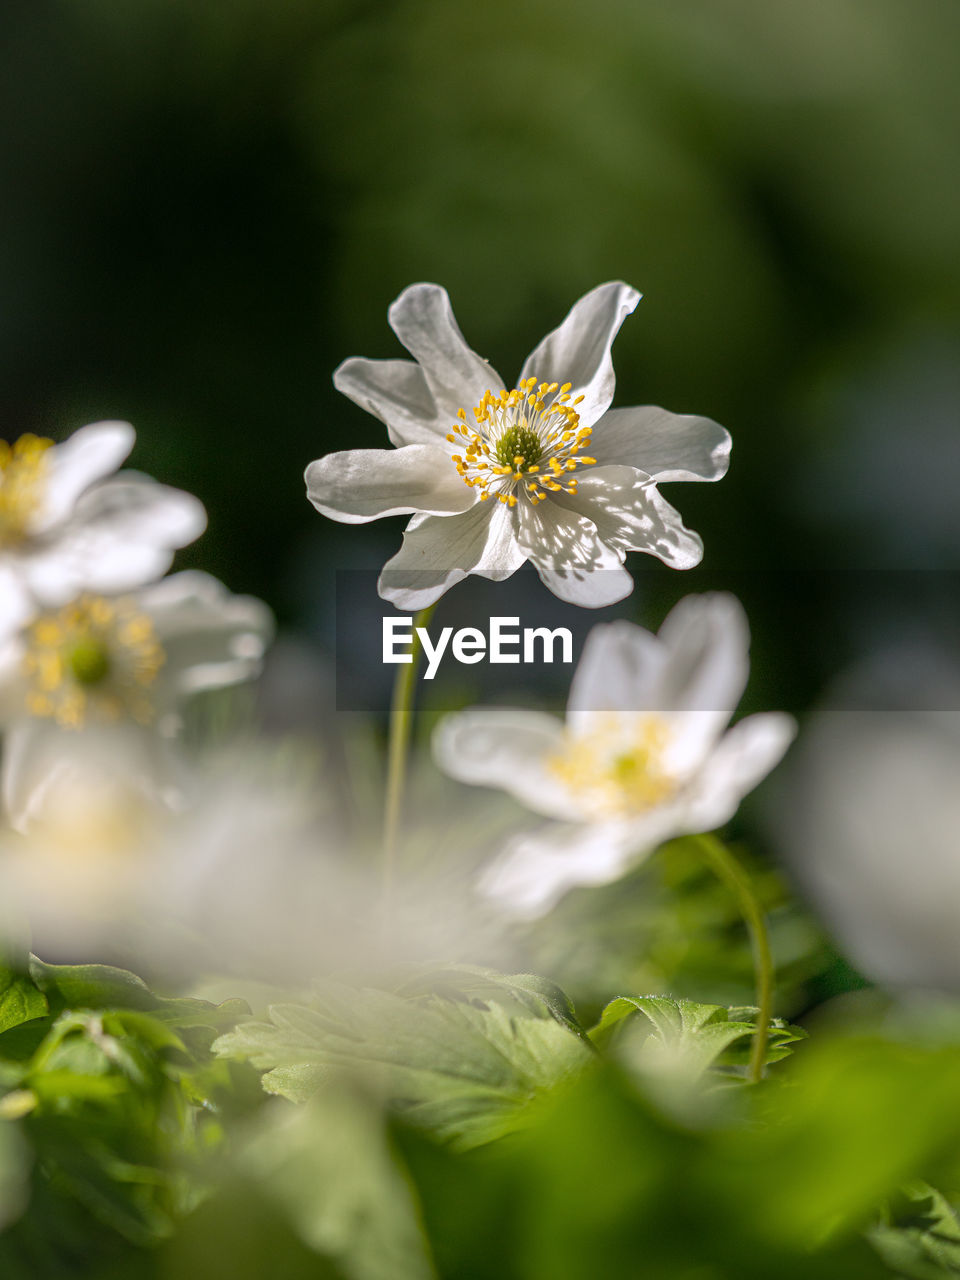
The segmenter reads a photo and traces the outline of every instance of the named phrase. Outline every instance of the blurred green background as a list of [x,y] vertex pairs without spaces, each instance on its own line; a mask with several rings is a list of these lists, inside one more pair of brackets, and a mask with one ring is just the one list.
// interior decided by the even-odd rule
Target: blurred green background
[[[954,568],[960,534],[957,339],[960,335],[960,9],[954,0],[590,0],[493,0],[485,5],[372,0],[38,0],[6,10],[0,62],[0,382],[4,430],[61,435],[97,417],[128,417],[140,432],[132,464],[200,494],[212,517],[207,535],[181,558],[269,600],[284,622],[318,633],[326,624],[334,566],[377,567],[398,544],[402,520],[352,529],[320,519],[303,498],[305,463],[335,447],[385,445],[383,427],[332,391],[330,372],[348,354],[400,355],[386,322],[386,305],[406,284],[422,278],[446,284],[467,339],[511,379],[528,351],[581,293],[606,278],[623,277],[646,294],[615,346],[619,404],[654,403],[716,417],[734,434],[734,466],[720,486],[673,486],[666,491],[707,544],[706,569]],[[802,705],[817,682],[791,688],[789,672],[817,643],[800,633],[777,661],[780,705]],[[763,592],[750,620],[763,642]],[[691,586],[676,574],[674,597]]]

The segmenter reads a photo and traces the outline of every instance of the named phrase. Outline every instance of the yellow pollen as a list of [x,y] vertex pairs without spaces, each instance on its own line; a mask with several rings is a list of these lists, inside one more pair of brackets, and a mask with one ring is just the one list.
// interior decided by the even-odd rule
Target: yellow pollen
[[48,461],[46,454],[53,442],[27,433],[12,444],[0,440],[0,548],[16,546],[27,536],[31,521],[42,500],[47,479]]
[[646,812],[666,800],[676,791],[677,782],[665,768],[664,756],[671,739],[670,727],[660,715],[642,712],[611,712],[601,717],[585,732],[574,735],[568,731],[563,747],[546,761],[551,773],[569,788],[591,817],[611,819],[625,818]]
[[53,719],[64,728],[79,728],[89,720],[114,721],[128,717],[140,723],[149,723],[156,713],[149,691],[166,659],[150,618],[137,610],[136,602],[128,597],[110,599],[86,594],[55,613],[41,616],[27,630],[22,666],[27,683],[26,706],[31,715]]
[[446,440],[463,450],[450,455],[464,484],[478,489],[480,501],[492,494],[512,509],[521,496],[535,505],[548,496],[542,491],[576,493],[576,480],[570,474],[579,468],[596,464],[596,459],[581,456],[579,451],[591,434],[590,427],[581,426],[576,406],[584,399],[582,395],[568,404],[572,383],[545,382],[530,375],[512,389],[486,390],[472,410],[475,426],[467,426],[468,412],[461,406]]

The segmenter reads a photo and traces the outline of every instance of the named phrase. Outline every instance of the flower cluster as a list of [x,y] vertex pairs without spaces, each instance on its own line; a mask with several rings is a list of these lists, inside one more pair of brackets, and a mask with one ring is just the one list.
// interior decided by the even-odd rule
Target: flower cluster
[[174,899],[159,890],[172,879],[158,870],[155,836],[167,815],[182,807],[190,773],[175,747],[183,703],[196,692],[244,681],[257,673],[274,627],[269,609],[257,599],[235,595],[203,571],[184,571],[164,577],[176,552],[204,530],[206,515],[197,499],[134,472],[113,473],[134,445],[134,431],[126,423],[99,423],[82,428],[60,445],[28,435],[0,450],[0,727],[5,738],[0,780],[9,829],[4,835],[0,872],[6,934],[28,921],[37,939],[57,949],[74,940],[93,942],[127,918],[138,921],[149,902],[174,910]]
[[[248,885],[247,903],[265,900],[284,883],[286,920],[315,899],[316,875],[305,872],[307,839],[277,834],[268,888],[263,815],[284,809],[249,779],[230,795],[180,748],[184,706],[194,694],[256,676],[274,627],[267,607],[196,570],[167,574],[175,551],[200,534],[206,517],[198,500],[133,472],[116,472],[135,442],[129,424],[107,421],[84,427],[60,445],[28,435],[0,451],[0,723],[5,738],[0,780],[8,828],[0,841],[0,885],[10,934],[24,917],[54,946],[92,941],[102,921],[130,918],[142,929],[145,907],[185,923],[187,902],[210,901],[198,867],[224,883]],[[590,291],[528,357],[511,388],[464,341],[443,288],[413,284],[390,307],[390,323],[414,361],[349,359],[333,375],[338,388],[385,423],[393,449],[336,451],[307,467],[308,496],[318,511],[351,524],[400,513],[410,515],[402,548],[382,569],[380,594],[404,608],[424,608],[470,573],[499,581],[530,560],[546,587],[567,602],[596,609],[624,598],[634,583],[624,564],[628,550],[643,551],[678,569],[698,563],[703,546],[659,493],[662,482],[718,480],[727,471],[730,435],[709,419],[648,407],[615,409],[612,342],[641,295],[616,281]],[[542,915],[571,887],[610,881],[671,836],[720,827],[783,754],[794,732],[788,716],[755,715],[726,730],[748,676],[746,618],[731,596],[709,595],[682,600],[655,636],[626,621],[599,624],[590,635],[571,689],[566,721],[527,709],[475,708],[444,719],[433,738],[440,769],[464,783],[500,788],[547,822],[515,833],[488,858],[477,885],[479,900],[517,917]],[[212,845],[200,832],[220,829]]]
[[[385,423],[393,450],[357,449],[328,454],[306,468],[308,498],[321,513],[348,524],[409,513],[402,549],[382,568],[379,594],[402,609],[424,609],[469,574],[502,581],[529,559],[548,588],[564,601],[592,608],[614,604],[634,588],[624,563],[628,550],[643,551],[678,569],[698,564],[703,546],[658,491],[664,481],[718,481],[727,471],[731,437],[710,419],[648,407],[614,409],[613,340],[641,295],[625,283],[609,282],[586,294],[528,356],[512,389],[469,347],[458,328],[446,291],[434,284],[412,284],[390,306],[389,324],[415,361],[347,359],[333,375],[338,390]],[[628,621],[599,626],[591,633],[571,690],[566,724],[534,711],[478,708],[445,719],[433,739],[440,768],[463,782],[502,788],[551,823],[515,837],[480,877],[479,891],[509,913],[530,917],[546,911],[570,886],[615,880],[637,859],[673,835],[706,831],[729,820],[743,796],[780,760],[795,730],[789,716],[753,716],[723,733],[746,684],[748,637],[744,612],[732,597],[717,595],[683,600],[655,637]]]

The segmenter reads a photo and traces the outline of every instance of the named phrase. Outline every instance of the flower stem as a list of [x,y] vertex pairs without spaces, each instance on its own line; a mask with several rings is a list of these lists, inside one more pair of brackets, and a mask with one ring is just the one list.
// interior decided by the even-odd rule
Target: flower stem
[[764,913],[748,873],[730,851],[715,835],[706,833],[692,837],[718,877],[732,889],[737,899],[740,912],[751,936],[758,1008],[757,1029],[752,1042],[748,1076],[751,1083],[758,1083],[763,1077],[770,1021],[772,1014],[774,971],[768,932]]
[[413,719],[413,699],[421,651],[421,645],[417,628],[427,629],[436,606],[432,605],[416,614],[413,621],[413,637],[411,645],[410,662],[398,666],[392,695],[390,715],[382,851],[381,886],[381,902],[385,921],[389,920],[393,901],[398,839]]

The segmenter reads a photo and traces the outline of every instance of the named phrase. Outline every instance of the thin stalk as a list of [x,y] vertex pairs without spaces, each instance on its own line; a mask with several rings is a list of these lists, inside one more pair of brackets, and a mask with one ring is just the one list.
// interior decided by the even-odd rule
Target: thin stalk
[[427,629],[436,605],[417,612],[414,618],[410,662],[398,665],[392,696],[390,712],[381,871],[381,902],[385,921],[389,921],[393,902],[398,842],[413,721],[413,700],[422,647],[418,636],[417,628]]
[[719,878],[732,889],[737,899],[739,909],[751,937],[758,1011],[756,1032],[752,1041],[748,1072],[750,1083],[758,1083],[763,1077],[769,1026],[772,1014],[774,970],[765,915],[748,873],[725,845],[713,834],[703,834],[692,837]]

